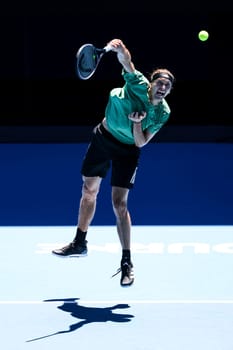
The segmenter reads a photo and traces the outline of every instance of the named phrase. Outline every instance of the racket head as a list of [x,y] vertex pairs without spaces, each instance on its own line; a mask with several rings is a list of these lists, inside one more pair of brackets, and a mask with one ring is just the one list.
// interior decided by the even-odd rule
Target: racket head
[[94,73],[96,69],[101,58],[105,51],[104,49],[98,49],[92,44],[88,43],[81,46],[78,51],[76,55],[77,61],[77,74],[80,79],[85,80],[89,79]]

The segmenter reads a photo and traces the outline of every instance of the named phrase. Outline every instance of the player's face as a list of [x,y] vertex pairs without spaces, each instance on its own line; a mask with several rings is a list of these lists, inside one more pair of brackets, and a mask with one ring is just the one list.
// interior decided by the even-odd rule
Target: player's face
[[170,80],[165,78],[157,78],[151,85],[151,96],[152,100],[157,100],[159,101],[166,97],[170,92],[172,87],[172,84]]

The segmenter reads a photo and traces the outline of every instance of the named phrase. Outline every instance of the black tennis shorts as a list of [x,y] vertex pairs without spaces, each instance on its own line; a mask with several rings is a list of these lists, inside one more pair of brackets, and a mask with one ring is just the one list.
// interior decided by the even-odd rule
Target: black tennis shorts
[[111,185],[130,189],[133,187],[139,162],[140,152],[140,148],[134,145],[123,144],[112,136],[103,126],[101,123],[93,130],[92,136],[82,163],[81,174],[87,177],[91,177],[98,176],[102,178],[106,177],[108,171],[112,166],[111,179]]

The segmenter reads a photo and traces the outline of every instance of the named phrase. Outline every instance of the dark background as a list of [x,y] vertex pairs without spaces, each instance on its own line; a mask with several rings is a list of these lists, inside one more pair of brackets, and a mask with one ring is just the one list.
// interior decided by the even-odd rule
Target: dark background
[[[219,125],[232,126],[233,122],[231,105],[232,93],[232,13],[229,2],[218,3],[201,1],[182,3],[178,1],[154,2],[146,0],[142,2],[129,1],[115,2],[92,2],[48,1],[46,3],[33,1],[6,5],[0,16],[1,28],[1,58],[0,77],[1,89],[0,126],[84,126],[93,125],[102,118],[109,91],[113,87],[122,85],[121,68],[114,53],[106,54],[94,76],[89,81],[81,81],[77,78],[75,70],[75,53],[81,45],[87,42],[93,43],[102,48],[111,38],[121,38],[130,49],[136,68],[148,75],[155,67],[165,67],[171,70],[176,78],[176,83],[172,92],[167,98],[172,110],[169,126],[188,125]],[[197,36],[201,29],[207,30],[210,34],[208,42],[201,42]]]

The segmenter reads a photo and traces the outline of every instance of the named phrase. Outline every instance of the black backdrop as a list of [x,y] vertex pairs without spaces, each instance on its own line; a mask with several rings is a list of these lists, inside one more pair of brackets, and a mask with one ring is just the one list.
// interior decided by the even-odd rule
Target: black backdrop
[[[75,54],[80,45],[90,41],[101,48],[111,39],[117,37],[122,39],[130,49],[136,68],[148,75],[156,67],[167,67],[173,72],[177,79],[174,89],[167,99],[172,109],[170,125],[232,125],[233,121],[231,108],[232,88],[232,39],[231,35],[232,11],[223,3],[216,5],[212,2],[209,7],[201,0],[178,7],[178,2],[164,2],[159,5],[147,0],[140,3],[127,1],[121,2],[88,2],[84,4],[79,2],[57,2],[49,1],[45,4],[34,2],[9,6],[1,14],[1,60],[0,75],[1,89],[0,126],[35,125],[93,125],[102,118],[109,90],[113,87],[122,85],[121,68],[113,53],[106,54],[94,76],[89,81],[80,81],[75,75]],[[210,36],[207,42],[198,41],[197,35],[200,29],[208,29]]]

